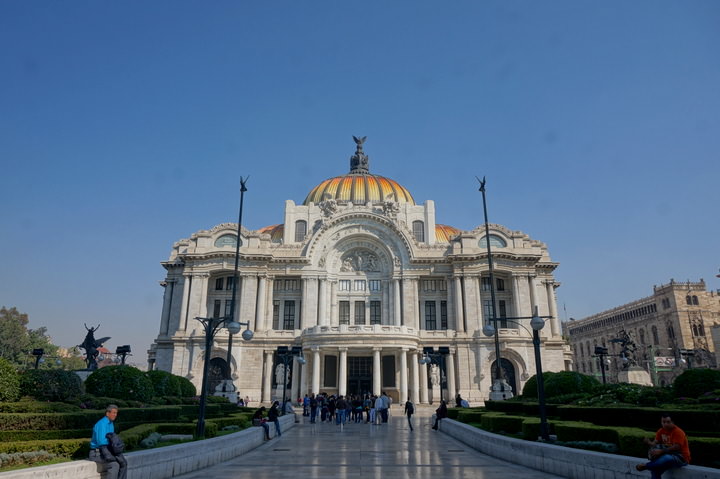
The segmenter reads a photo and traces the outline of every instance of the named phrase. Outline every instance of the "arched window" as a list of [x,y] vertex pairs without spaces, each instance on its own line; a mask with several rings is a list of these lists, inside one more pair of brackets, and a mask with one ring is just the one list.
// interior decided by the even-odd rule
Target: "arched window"
[[657,327],[653,325],[651,329],[652,331],[653,339],[653,343],[654,345],[658,345],[659,344],[659,340]]
[[687,305],[691,305],[692,303],[691,298],[688,294],[688,296],[686,296],[686,303]]
[[668,335],[669,338],[674,339],[675,337],[674,329],[672,325],[668,325],[667,329]]
[[420,242],[424,242],[425,241],[424,234],[424,225],[423,221],[415,220],[417,221],[413,221],[412,225],[413,235],[416,241]]
[[705,334],[703,324],[698,324],[699,335],[701,336],[705,336]]
[[301,242],[305,239],[307,232],[307,222],[304,220],[299,220],[295,222],[295,242]]
[[695,336],[699,336],[699,332],[698,329],[697,324],[693,324],[692,327],[694,337]]
[[694,295],[692,297],[692,301],[693,305],[699,305],[698,297]]
[[[507,244],[504,239],[499,236],[491,234],[489,237],[490,239],[490,244],[491,248],[506,248]],[[479,246],[484,249],[487,248],[487,242],[486,237],[482,237],[479,242]]]

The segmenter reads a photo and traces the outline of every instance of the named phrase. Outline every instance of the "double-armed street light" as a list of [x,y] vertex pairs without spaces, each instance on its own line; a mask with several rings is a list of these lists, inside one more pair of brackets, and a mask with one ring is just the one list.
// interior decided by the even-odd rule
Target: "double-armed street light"
[[130,345],[121,345],[123,346],[119,346],[116,348],[116,352],[115,354],[120,357],[121,361],[121,365],[125,365],[126,357],[127,355],[131,353],[131,349]]
[[[518,320],[529,319],[532,330],[533,343],[535,356],[536,374],[540,420],[540,430],[541,438],[545,441],[549,441],[549,432],[546,414],[544,383],[541,360],[540,341],[539,331],[543,329],[546,319],[553,318],[550,316],[539,316],[537,306],[535,306],[533,317],[517,317],[493,319],[491,323],[487,323],[483,328],[483,334],[489,337],[498,334],[497,327],[493,324],[500,320],[514,323],[529,332]],[[497,367],[500,368],[499,357]]]
[[606,384],[606,362],[608,354],[608,348],[601,346],[595,346],[594,353],[594,357],[600,358],[600,367],[602,374],[602,380],[603,384]]

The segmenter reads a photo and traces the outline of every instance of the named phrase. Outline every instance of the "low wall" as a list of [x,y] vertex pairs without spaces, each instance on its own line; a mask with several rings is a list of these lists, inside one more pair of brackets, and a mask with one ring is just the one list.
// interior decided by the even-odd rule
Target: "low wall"
[[[235,458],[265,443],[263,428],[257,427],[250,428],[231,434],[204,440],[147,450],[131,452],[125,455],[128,463],[128,479],[163,479],[173,477],[200,469]],[[88,460],[79,460],[66,463],[25,469],[0,473],[0,479],[101,479],[105,475],[98,472],[98,464]],[[280,418],[280,425],[283,432],[294,426],[294,419],[292,415],[287,415]],[[270,424],[271,438],[275,435],[274,425]]]
[[[640,472],[635,469],[636,464],[647,461],[647,459],[638,458],[577,449],[511,438],[485,431],[451,419],[443,419],[440,424],[440,431],[485,454],[523,466],[568,478],[625,479],[632,477],[642,477],[646,479],[651,475],[648,471]],[[662,478],[675,479],[720,479],[720,469],[709,468],[690,465],[664,473]]]

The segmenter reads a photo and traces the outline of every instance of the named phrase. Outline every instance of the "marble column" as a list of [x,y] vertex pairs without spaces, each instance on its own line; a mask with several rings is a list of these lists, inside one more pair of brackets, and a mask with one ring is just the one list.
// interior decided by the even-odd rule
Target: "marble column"
[[300,394],[300,378],[302,365],[297,361],[297,357],[293,357],[292,368],[291,387],[289,400],[290,399],[294,405],[296,401]]
[[328,303],[327,296],[327,279],[319,279],[319,291],[318,324],[321,326],[329,326],[329,321],[327,303]]
[[[428,388],[427,365],[423,364],[418,364],[419,374],[420,398],[420,403],[424,404],[428,404]],[[420,353],[417,354],[420,356]]]
[[313,358],[312,367],[313,365],[312,374],[312,387],[311,392],[315,394],[319,394],[320,384],[320,348],[313,348]]
[[380,324],[391,324],[391,305],[392,299],[389,281],[383,281],[382,288],[381,319]]
[[551,336],[554,337],[560,335],[560,322],[557,311],[554,287],[554,281],[547,281],[546,284],[546,288],[547,298],[549,309],[549,315],[553,317],[550,319],[551,329]]
[[398,326],[402,324],[401,311],[401,300],[400,281],[397,279],[393,279],[393,318],[390,324]]
[[475,276],[471,278],[472,288],[473,286],[477,315],[477,322],[475,328],[482,330],[486,318],[483,317],[483,302],[481,292],[481,276]]
[[204,273],[197,276],[196,279],[198,283],[199,292],[199,296],[198,303],[196,306],[196,313],[194,317],[208,317],[207,310],[207,306],[208,284],[209,274]]
[[418,366],[420,366],[418,362],[418,353],[414,351],[410,353],[410,367],[411,385],[412,383],[411,392],[411,399],[415,405],[420,403],[419,384],[419,375]]
[[[465,323],[463,307],[461,278],[459,276],[454,278],[454,289],[453,287],[455,318],[455,330],[458,332],[465,332]],[[450,304],[450,298],[448,298],[448,304]]]
[[347,394],[347,354],[348,348],[344,347],[339,347],[339,369],[338,390],[338,394],[344,396]]
[[530,311],[532,315],[532,311],[533,313],[537,304],[536,299],[535,276],[529,274],[527,278],[528,282],[528,285],[530,301],[530,307],[531,305]]
[[381,348],[373,348],[373,394],[380,396],[381,392]]
[[192,274],[184,274],[183,288],[182,305],[180,313],[180,321],[178,326],[178,330],[185,331],[187,328],[189,307],[190,303],[190,295],[192,292]]
[[163,301],[162,318],[160,330],[160,335],[168,335],[169,331],[169,325],[171,313],[175,283],[175,280],[166,279],[164,288]]
[[337,296],[337,281],[332,281],[330,284],[330,294],[329,301],[330,305],[329,309],[330,313],[328,320],[328,325],[338,325],[339,323],[338,305]]
[[400,385],[399,398],[401,404],[408,400],[408,374],[407,355],[408,351],[406,348],[402,348],[400,352]]
[[263,403],[269,403],[271,400],[272,378],[273,358],[273,351],[269,350],[264,352],[265,358],[264,372],[263,377],[262,400]]
[[453,402],[457,392],[456,384],[455,365],[455,352],[451,350],[450,354],[446,355],[446,370],[447,378],[448,396],[447,400],[449,404]]
[[265,319],[266,317],[265,309],[267,304],[266,293],[267,278],[261,275],[258,279],[258,284],[257,299],[255,315],[255,327],[256,331],[264,331],[268,329]]
[[512,290],[513,298],[514,316],[518,317],[523,316],[521,309],[520,292],[519,284],[519,280],[518,276],[513,274],[511,277]]
[[302,397],[308,393],[308,364],[306,361],[306,364],[301,366],[300,373],[300,389],[299,396]]

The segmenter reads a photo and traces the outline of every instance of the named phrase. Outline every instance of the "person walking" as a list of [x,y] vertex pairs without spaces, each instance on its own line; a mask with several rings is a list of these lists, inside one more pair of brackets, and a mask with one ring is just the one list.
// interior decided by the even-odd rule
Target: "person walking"
[[412,416],[414,413],[414,404],[410,401],[409,397],[404,406],[404,413],[407,417],[408,424],[411,431],[411,432],[414,430],[412,422]]
[[650,462],[639,464],[635,467],[639,471],[650,470],[652,479],[660,479],[663,472],[673,468],[677,468],[685,466],[690,463],[690,454],[687,437],[683,430],[674,424],[669,414],[665,413],[661,415],[661,427],[656,433],[654,440],[644,439],[645,443],[652,448],[648,452]]
[[107,479],[126,479],[127,475],[127,462],[122,453],[113,454],[109,448],[109,444],[108,434],[115,434],[114,423],[118,414],[118,406],[111,404],[106,408],[105,415],[94,425],[90,445],[89,459],[103,466],[107,473]]
[[376,425],[381,425],[382,423],[382,411],[384,404],[384,402],[381,395],[375,398],[375,417],[376,421],[375,422]]
[[282,435],[279,422],[279,401],[274,401],[268,413],[268,420],[276,425],[275,426],[276,434],[278,437]]
[[318,405],[318,402],[316,398],[314,393],[312,393],[309,401],[310,417],[310,423],[315,423],[316,421]]

